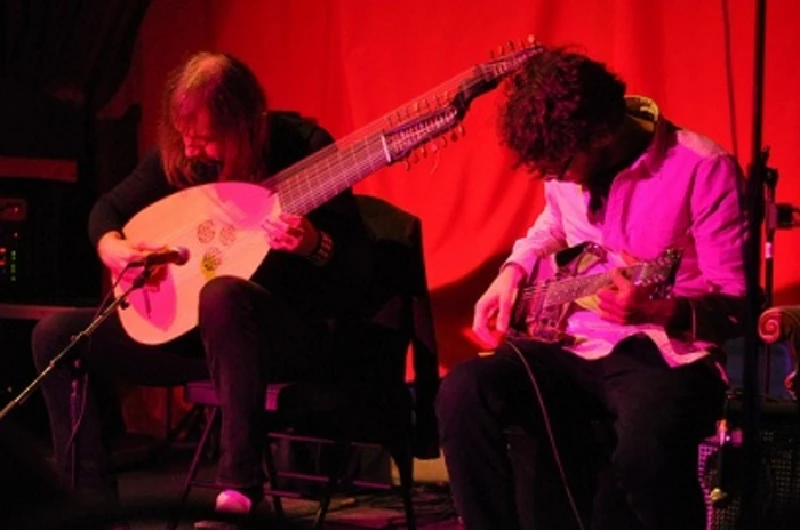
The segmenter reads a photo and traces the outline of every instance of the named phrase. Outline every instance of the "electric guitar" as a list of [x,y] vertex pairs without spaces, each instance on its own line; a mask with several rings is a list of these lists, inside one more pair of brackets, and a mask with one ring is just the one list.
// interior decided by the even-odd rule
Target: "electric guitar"
[[[265,220],[275,217],[282,211],[303,216],[379,169],[408,158],[412,152],[446,133],[455,134],[474,99],[495,89],[503,79],[543,48],[530,38],[528,45],[463,72],[433,91],[418,98],[261,183],[228,182],[199,185],[172,194],[140,211],[122,228],[126,239],[159,242],[166,246],[188,249],[188,261],[181,267],[168,267],[155,286],[133,290],[128,296],[128,306],[118,312],[122,326],[133,339],[143,344],[160,344],[180,336],[196,326],[200,289],[212,278],[224,274],[249,280],[270,250],[263,227]],[[120,281],[114,290],[116,297],[128,291],[131,281]]]
[[[589,299],[603,288],[613,284],[610,271],[586,273],[601,263],[607,262],[610,251],[594,243],[586,243],[560,251],[550,259],[539,259],[529,282],[518,290],[512,311],[509,335],[530,338],[549,343],[569,344],[573,338],[565,333],[567,319],[574,302],[589,305]],[[647,287],[654,298],[669,296],[681,258],[681,250],[669,249],[653,260],[641,262],[620,267],[621,273],[637,286]]]

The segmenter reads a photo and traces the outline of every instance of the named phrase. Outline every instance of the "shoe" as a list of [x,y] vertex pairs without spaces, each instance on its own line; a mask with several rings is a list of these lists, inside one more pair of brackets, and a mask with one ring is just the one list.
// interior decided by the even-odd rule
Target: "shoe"
[[[215,511],[219,513],[247,515],[253,507],[253,501],[248,497],[242,493],[236,490],[224,490],[218,494],[215,504]],[[198,521],[194,523],[195,530],[236,530],[240,528],[239,526],[231,523],[216,521]]]
[[215,504],[215,511],[224,513],[245,514],[249,513],[252,507],[253,503],[251,499],[242,493],[236,490],[225,490],[218,494]]

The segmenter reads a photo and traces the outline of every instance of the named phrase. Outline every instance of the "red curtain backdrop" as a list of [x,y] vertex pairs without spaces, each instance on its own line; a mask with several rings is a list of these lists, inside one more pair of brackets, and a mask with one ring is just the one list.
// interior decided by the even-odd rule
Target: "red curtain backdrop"
[[[291,109],[318,118],[337,138],[349,134],[475,64],[488,60],[490,51],[511,40],[518,41],[532,34],[545,45],[574,45],[607,64],[627,81],[629,93],[653,96],[669,120],[702,132],[736,153],[745,169],[751,158],[755,0],[507,0],[499,3],[482,0],[191,0],[154,0],[143,26],[132,73],[119,98],[142,101],[141,151],[152,147],[161,90],[165,74],[188,53],[203,48],[233,53],[251,65],[263,83],[274,108]],[[541,184],[512,169],[510,156],[498,143],[496,120],[500,94],[496,91],[476,101],[464,121],[466,134],[434,156],[424,157],[407,169],[402,164],[381,170],[358,184],[355,191],[383,197],[423,218],[428,278],[433,294],[443,371],[478,350],[466,337],[474,303],[493,276],[500,261],[535,218],[542,206]],[[779,170],[778,201],[800,204],[800,146],[797,53],[800,36],[794,27],[800,8],[794,0],[769,1],[763,143],[771,147],[770,164]],[[776,238],[775,278],[778,302],[800,302],[800,277],[793,253],[800,231],[781,231]],[[730,72],[726,68],[726,47],[730,53]],[[726,18],[730,33],[729,46],[725,38]]]

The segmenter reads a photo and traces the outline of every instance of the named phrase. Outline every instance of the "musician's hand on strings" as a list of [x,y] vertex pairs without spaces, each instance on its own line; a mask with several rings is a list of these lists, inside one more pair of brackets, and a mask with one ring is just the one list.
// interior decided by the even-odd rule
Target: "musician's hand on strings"
[[525,275],[525,271],[519,266],[514,263],[504,267],[486,291],[480,298],[475,306],[472,330],[476,337],[487,346],[494,348],[498,346],[509,326],[516,290]]
[[600,316],[605,320],[620,324],[632,324],[649,323],[663,325],[670,319],[676,308],[674,299],[652,299],[652,288],[634,285],[619,269],[614,269],[611,273],[613,284],[598,291],[598,307]]
[[303,256],[309,256],[315,249],[321,234],[307,218],[283,212],[275,219],[268,219],[265,224],[268,241],[272,249],[281,250]]

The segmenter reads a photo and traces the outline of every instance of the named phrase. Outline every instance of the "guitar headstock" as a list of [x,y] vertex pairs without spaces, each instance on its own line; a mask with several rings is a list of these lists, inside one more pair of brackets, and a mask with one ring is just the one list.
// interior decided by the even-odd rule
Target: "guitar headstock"
[[[511,44],[507,53],[494,57],[490,61],[475,66],[465,78],[460,80],[451,94],[446,90],[443,96],[437,96],[435,108],[431,111],[432,106],[427,102],[415,105],[414,118],[408,108],[405,117],[398,111],[396,124],[392,124],[382,132],[386,157],[390,164],[407,158],[413,150],[431,140],[442,136],[448,132],[457,130],[474,100],[498,87],[501,81],[517,69],[529,58],[541,52],[544,48],[530,36],[528,41],[517,46]],[[424,109],[420,115],[419,109]]]

